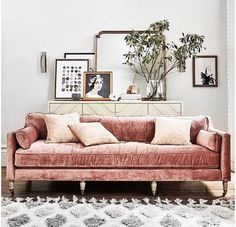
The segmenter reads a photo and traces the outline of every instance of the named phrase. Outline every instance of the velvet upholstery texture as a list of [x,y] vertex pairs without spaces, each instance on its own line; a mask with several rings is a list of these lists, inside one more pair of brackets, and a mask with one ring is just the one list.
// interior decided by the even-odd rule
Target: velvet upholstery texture
[[[118,116],[120,117],[106,116],[89,115],[80,116],[80,122],[88,123],[91,122],[99,122],[119,140],[124,141],[151,142],[154,136],[155,132],[155,117],[126,117]],[[190,138],[191,143],[195,144],[197,135],[200,130],[208,130],[208,119],[204,116],[188,117],[184,117],[167,117],[172,118],[177,119],[175,118],[187,119],[192,120],[192,124],[190,130]],[[32,125],[38,129],[39,135],[39,139],[46,139],[47,135],[47,130],[44,118],[44,114],[40,113],[29,113],[26,118],[26,126]]]
[[42,113],[28,113],[26,117],[26,126],[33,126],[37,129],[39,137],[39,139],[46,139],[47,135],[47,131],[46,124],[44,118],[44,114]]
[[40,169],[36,168],[32,169],[22,169],[16,169],[15,178],[18,180],[49,180],[74,181],[79,181],[83,180],[87,181],[91,180],[92,181],[189,181],[204,180],[208,181],[221,180],[221,171],[218,169],[161,169],[64,169]]
[[15,158],[15,153],[19,146],[16,139],[16,132],[12,132],[7,134],[7,159],[6,172],[6,176],[7,180],[14,180],[15,176],[15,164],[14,166]]
[[29,126],[24,128],[23,129],[18,131],[16,134],[16,138],[19,145],[24,149],[28,149],[31,145],[31,144],[37,140],[39,136],[38,133],[37,129],[33,126]]
[[46,144],[43,140],[35,142],[28,150],[17,149],[15,157],[15,165],[18,167],[64,167],[69,168],[73,167],[94,168],[204,168],[219,168],[219,154],[211,151],[203,147],[196,145],[174,146],[176,145],[154,145],[137,142],[129,142],[117,144],[106,144],[86,147],[80,143],[52,144]]
[[94,122],[99,122],[109,131],[120,141],[126,141],[147,142],[151,142],[152,139],[154,135],[155,129],[155,118],[149,117],[126,117],[118,116],[120,117],[108,116],[99,116],[93,115],[95,116],[81,116],[80,121],[85,123]]
[[[155,132],[155,119],[157,118],[151,117],[126,117],[118,116],[120,117],[106,116],[91,116],[81,116],[80,119],[81,122],[99,122],[109,131],[120,141],[126,141],[147,142],[151,142],[154,136]],[[191,143],[195,144],[197,135],[200,130],[208,130],[208,119],[204,116],[198,116],[194,117],[166,117],[172,119],[181,119],[192,120],[190,131],[190,139]]]
[[215,132],[211,132],[203,130],[201,130],[198,134],[196,141],[196,145],[197,144],[201,146],[205,147],[215,152],[219,152],[221,145],[221,143],[222,139],[220,135]]

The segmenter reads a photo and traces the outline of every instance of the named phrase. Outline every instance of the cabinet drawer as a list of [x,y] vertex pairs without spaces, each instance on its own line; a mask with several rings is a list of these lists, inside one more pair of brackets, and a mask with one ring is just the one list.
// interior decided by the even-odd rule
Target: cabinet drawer
[[182,113],[182,107],[180,103],[169,103],[167,104],[149,104],[149,116],[180,116]]
[[119,116],[134,116],[147,115],[148,113],[148,109],[147,104],[137,103],[130,103],[124,104],[125,103],[121,104],[116,104],[116,115]]
[[85,104],[83,104],[83,114],[86,115],[84,114],[97,115],[115,115],[115,104],[104,104],[100,103],[98,104],[90,103],[92,104],[87,103]]
[[66,104],[62,103],[61,104],[55,103],[50,103],[49,106],[49,113],[63,114],[77,112],[80,114],[82,114],[82,104],[68,104],[70,103]]

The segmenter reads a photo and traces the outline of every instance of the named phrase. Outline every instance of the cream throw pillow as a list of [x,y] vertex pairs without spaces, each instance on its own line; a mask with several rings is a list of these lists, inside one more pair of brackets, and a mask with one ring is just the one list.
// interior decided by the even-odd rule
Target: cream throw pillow
[[61,115],[51,114],[45,114],[45,116],[44,117],[47,129],[47,136],[46,143],[53,143],[72,142],[77,142],[78,140],[73,134],[68,127],[69,124],[72,124],[79,123],[79,114],[77,113],[72,113],[68,114]]
[[190,129],[192,121],[191,120],[177,119],[160,118],[156,118],[155,129],[155,134],[151,144],[165,144],[182,145],[186,145],[191,144],[190,139]]
[[86,146],[94,145],[98,144],[115,143],[119,143],[119,142],[111,132],[110,132],[105,128],[104,128],[102,124],[98,122],[94,122],[92,123],[87,123],[71,124],[68,126],[77,138]]

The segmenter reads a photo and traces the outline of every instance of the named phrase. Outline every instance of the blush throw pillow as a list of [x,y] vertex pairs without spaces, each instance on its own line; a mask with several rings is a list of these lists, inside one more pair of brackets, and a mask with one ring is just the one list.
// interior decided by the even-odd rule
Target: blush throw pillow
[[17,141],[20,146],[24,149],[26,149],[30,148],[31,144],[36,141],[39,137],[39,134],[36,128],[32,126],[29,126],[17,131],[16,136]]
[[46,143],[54,143],[73,142],[77,142],[78,140],[70,130],[68,127],[69,124],[75,124],[79,123],[79,114],[77,113],[71,113],[69,114],[60,115],[52,114],[45,114],[45,116],[44,118],[46,123],[47,131],[47,136]]
[[119,143],[119,142],[113,134],[103,127],[101,123],[97,122],[92,122],[94,123],[87,123],[71,124],[67,126],[70,128],[70,129],[79,140],[86,146],[102,144],[115,143]]
[[215,132],[211,132],[203,130],[200,130],[200,131],[197,136],[196,140],[196,144],[200,145],[201,146],[205,147],[215,152],[219,152],[221,145],[222,139],[220,135]]
[[161,144],[182,145],[187,145],[191,144],[190,139],[190,130],[192,121],[191,120],[177,119],[157,118],[156,117],[155,128],[155,134],[151,144]]

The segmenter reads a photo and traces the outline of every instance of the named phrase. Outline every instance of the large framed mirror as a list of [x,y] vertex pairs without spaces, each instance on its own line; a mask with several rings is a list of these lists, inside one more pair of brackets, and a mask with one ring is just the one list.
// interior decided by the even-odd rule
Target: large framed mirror
[[[124,39],[127,34],[133,31],[128,30],[124,31],[111,31],[100,31],[95,37],[95,71],[113,71],[113,93],[118,96],[122,93],[126,93],[128,86],[135,84],[140,88],[140,92],[143,98],[147,96],[147,84],[144,78],[136,74],[131,70],[129,66],[123,64],[125,61],[124,54],[128,52],[129,48],[126,44]],[[163,99],[166,100],[166,81],[164,78],[162,86]],[[145,32],[143,31],[137,31],[140,32]],[[165,71],[165,65],[164,68]]]

